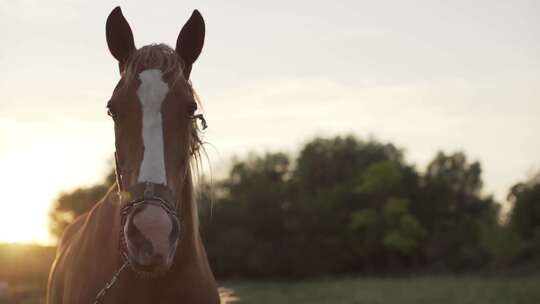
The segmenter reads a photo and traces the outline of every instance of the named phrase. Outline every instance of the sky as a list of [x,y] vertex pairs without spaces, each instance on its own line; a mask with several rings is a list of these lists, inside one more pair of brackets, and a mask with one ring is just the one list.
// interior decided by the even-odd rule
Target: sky
[[210,158],[215,171],[223,170],[232,156],[243,156],[250,152],[285,151],[293,154],[312,137],[348,134],[391,142],[404,149],[407,160],[422,171],[438,151],[464,151],[470,160],[479,160],[483,166],[484,192],[505,203],[508,188],[540,169],[540,18],[540,1],[432,1],[200,1],[0,0],[0,188],[3,192],[0,207],[0,241],[50,243],[47,227],[47,216],[51,203],[60,192],[94,183],[103,177],[114,150],[113,125],[106,113],[105,106],[119,77],[116,63],[108,51],[105,38],[105,19],[115,6],[120,5],[133,31],[137,47],[162,42],[174,46],[180,29],[196,7],[206,19],[206,40],[203,52],[194,66],[191,79],[202,100],[209,127],[205,139],[210,142]]

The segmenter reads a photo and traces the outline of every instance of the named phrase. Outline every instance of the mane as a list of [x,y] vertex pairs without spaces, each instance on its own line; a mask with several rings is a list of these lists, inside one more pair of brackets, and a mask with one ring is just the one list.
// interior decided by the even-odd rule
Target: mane
[[[185,64],[176,51],[166,44],[150,44],[135,51],[128,59],[123,73],[124,85],[128,85],[136,79],[141,71],[148,69],[160,69],[164,78],[171,86],[180,80],[186,84],[188,90],[195,100],[199,108],[202,107],[200,100],[189,80],[185,79],[183,72]],[[189,125],[190,131],[188,150],[186,154],[186,168],[184,186],[183,191],[188,193],[195,237],[198,236],[199,219],[198,216],[198,207],[195,198],[195,193],[194,189],[196,184],[199,180],[202,166],[202,156],[207,155],[203,145],[202,136],[202,131],[198,124],[196,119],[193,119]],[[182,208],[177,203],[177,208]]]

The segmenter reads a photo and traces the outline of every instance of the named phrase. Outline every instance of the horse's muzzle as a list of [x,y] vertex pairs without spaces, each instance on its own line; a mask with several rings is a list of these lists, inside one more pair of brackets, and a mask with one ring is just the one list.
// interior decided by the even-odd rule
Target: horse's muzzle
[[169,213],[158,205],[143,203],[133,208],[128,215],[123,228],[127,257],[133,270],[138,274],[144,277],[152,277],[166,273],[171,266],[175,255],[180,233],[180,225],[177,218]]

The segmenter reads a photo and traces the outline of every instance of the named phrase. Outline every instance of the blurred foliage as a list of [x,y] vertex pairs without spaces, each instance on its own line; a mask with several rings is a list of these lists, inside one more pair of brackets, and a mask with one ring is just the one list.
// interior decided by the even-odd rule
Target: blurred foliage
[[102,182],[93,186],[78,188],[71,192],[60,193],[53,203],[49,216],[49,227],[51,234],[57,238],[60,237],[65,228],[79,216],[86,212],[104,196],[116,179],[114,171],[110,169],[110,171]]
[[511,212],[508,230],[516,234],[515,236],[510,236],[514,239],[520,239],[521,248],[517,253],[520,260],[524,260],[535,263],[540,255],[540,172],[523,183],[518,183],[511,188],[508,197],[513,204],[513,208]]
[[406,255],[410,255],[414,254],[414,250],[420,247],[420,241],[425,237],[427,233],[416,218],[408,210],[409,201],[404,199],[392,198],[386,202],[383,211],[383,216],[385,223],[385,234],[383,240],[383,244],[387,249],[396,251],[401,254]]
[[[470,162],[462,152],[450,154],[438,152],[425,170],[419,170],[405,161],[401,150],[390,144],[372,140],[364,141],[351,136],[330,138],[317,138],[305,144],[295,159],[284,153],[251,154],[244,159],[235,159],[227,176],[211,185],[203,181],[201,185],[201,230],[214,271],[221,277],[276,277],[293,278],[340,273],[396,273],[425,271],[436,272],[504,269],[540,262],[540,177],[516,184],[510,191],[509,199],[514,206],[508,221],[501,221],[500,206],[491,197],[482,195],[482,169],[479,162]],[[58,236],[66,225],[100,199],[115,178],[110,174],[102,184],[60,195],[51,214],[52,230]]]

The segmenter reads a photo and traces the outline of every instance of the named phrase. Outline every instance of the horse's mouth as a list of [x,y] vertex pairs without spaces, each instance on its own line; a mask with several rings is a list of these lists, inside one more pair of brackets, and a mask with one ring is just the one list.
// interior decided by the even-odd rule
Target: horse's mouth
[[130,259],[128,259],[130,267],[134,273],[138,278],[145,279],[155,279],[163,276],[167,273],[168,269],[164,267],[147,266],[138,264]]

